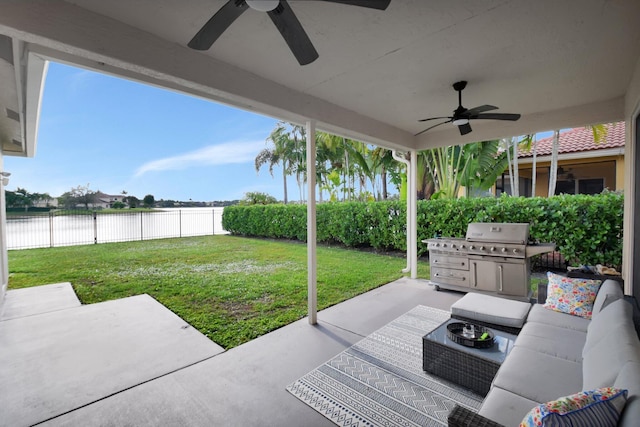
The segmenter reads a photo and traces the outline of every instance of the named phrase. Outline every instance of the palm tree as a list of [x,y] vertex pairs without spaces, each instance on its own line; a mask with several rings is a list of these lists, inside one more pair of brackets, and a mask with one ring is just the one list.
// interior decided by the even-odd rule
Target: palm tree
[[[504,139],[505,150],[507,155],[508,163],[509,176],[512,195],[516,197],[520,197],[519,190],[519,164],[518,162],[519,156],[518,152],[520,148],[526,151],[530,151],[533,147],[533,171],[535,171],[536,161],[536,146],[535,135],[524,135],[519,141],[515,138]],[[533,175],[532,182],[532,196],[535,195],[535,175]]]
[[559,130],[554,130],[552,145],[551,163],[550,167],[549,176],[549,180],[548,197],[552,197],[555,193],[557,178],[558,161],[559,141]]
[[370,165],[367,159],[370,151],[364,143],[352,140],[348,140],[349,143],[345,147],[348,153],[348,157],[350,161],[350,165],[349,172],[351,180],[350,189],[353,189],[355,185],[355,177],[358,176],[359,192],[359,198],[364,201],[368,198],[365,193],[367,180],[371,180],[371,170]]
[[435,187],[435,191],[432,197],[457,198],[461,186],[486,190],[494,184],[497,178],[507,166],[507,157],[505,152],[498,154],[500,144],[498,140],[493,140],[473,143],[462,146],[439,147],[425,152],[428,163],[427,169],[430,173]]
[[513,171],[514,187],[512,187],[514,191],[513,194],[516,198],[520,196],[519,191],[520,185],[519,187],[520,181],[519,177],[518,158],[518,148],[519,144],[517,140],[518,139],[514,139],[513,146],[513,159],[514,157]]
[[420,200],[425,200],[431,198],[435,190],[435,183],[433,177],[435,173],[434,169],[435,165],[431,163],[429,151],[422,151],[417,153],[417,157],[416,162],[417,166],[416,176],[417,198]]
[[432,175],[432,179],[435,187],[435,191],[432,197],[441,198],[449,198],[453,199],[458,197],[459,190],[461,182],[458,178],[466,173],[465,169],[467,166],[463,153],[464,148],[461,146],[450,146],[448,147],[440,147],[432,149],[428,151],[428,156],[431,166],[429,169]]
[[379,172],[381,190],[380,199],[385,200],[388,198],[388,192],[387,183],[388,179],[387,174],[391,173],[393,178],[394,169],[396,169],[398,164],[393,158],[391,150],[379,147],[377,147],[370,152],[371,162],[371,171],[375,180],[377,180],[377,176]]
[[504,140],[505,150],[507,157],[508,163],[509,177],[509,181],[512,195],[517,197],[519,194],[519,179],[514,183],[515,170],[517,167],[517,153],[514,154],[513,159],[514,159],[512,162],[511,149],[511,145],[514,144],[514,138],[509,138]]
[[487,190],[491,188],[507,166],[507,157],[505,152],[500,152],[500,140],[491,140],[467,144],[464,148],[465,155],[468,159],[468,164],[466,168],[466,173],[461,175],[460,181],[462,186],[473,189]]
[[[375,148],[361,142],[319,131],[316,135],[316,156],[317,160],[316,175],[319,190],[319,197],[322,202],[324,190],[329,190],[332,200],[337,200],[341,186],[342,200],[352,200],[353,195],[357,194],[359,199],[368,201],[371,197],[367,189],[370,182],[376,199],[386,199],[388,195],[388,174],[392,175],[390,181],[400,187],[401,174],[398,164],[393,158],[390,150]],[[304,200],[304,183],[306,183],[306,154],[305,131],[304,127],[289,123],[279,122],[266,140],[273,145],[260,151],[255,159],[256,173],[265,165],[269,165],[269,173],[273,176],[273,167],[280,164],[283,169],[284,203],[288,203],[287,192],[287,175],[295,174],[300,193],[300,201]],[[359,188],[358,194],[355,192],[356,178]]]
[[347,193],[350,201],[352,197],[353,182],[352,181],[351,164],[349,156],[351,150],[347,148],[350,147],[346,139],[347,138],[342,138],[342,146],[344,154],[343,178],[343,201],[347,201]]
[[301,202],[305,201],[304,189],[304,185],[306,181],[306,130],[304,126],[289,123],[290,129],[288,133],[289,140],[292,144],[288,146],[287,155],[291,173],[295,173],[299,191],[299,201]]
[[536,197],[536,187],[537,175],[536,171],[537,163],[537,135],[531,134],[526,136],[529,143],[529,149],[533,148],[532,149],[532,176],[531,193],[531,197]]
[[269,164],[269,172],[273,177],[273,167],[280,163],[282,167],[283,181],[283,193],[284,203],[288,204],[287,177],[289,170],[289,164],[290,160],[288,155],[291,142],[284,122],[278,122],[276,127],[267,138],[267,142],[271,142],[274,148],[265,148],[256,156],[255,165],[257,174],[263,165]]
[[[273,178],[273,170],[274,166],[280,163],[280,158],[277,153],[275,149],[265,148],[259,152],[255,159],[255,167],[257,174],[263,165],[268,164],[269,168],[269,173]],[[283,175],[285,176],[284,185],[284,199],[285,205],[287,202],[286,179],[286,174],[283,167]]]
[[332,200],[337,200],[337,195],[336,190],[340,185],[340,175],[342,171],[344,162],[344,157],[343,140],[344,138],[324,132],[320,131],[316,133],[316,146],[317,174],[318,184],[320,188],[320,201],[322,201],[322,194],[325,189],[330,192]]

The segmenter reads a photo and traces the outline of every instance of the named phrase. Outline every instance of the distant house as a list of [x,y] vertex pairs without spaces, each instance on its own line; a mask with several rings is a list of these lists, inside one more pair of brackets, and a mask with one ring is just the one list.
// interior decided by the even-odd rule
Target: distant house
[[92,205],[93,208],[105,208],[103,209],[111,208],[115,202],[120,202],[124,203],[123,199],[127,196],[123,195],[109,195],[98,191],[96,195],[96,201]]
[[[624,166],[625,122],[620,122],[607,125],[608,130],[605,139],[596,145],[591,128],[575,128],[561,133],[559,140],[557,181],[555,194],[597,194],[606,189],[613,191],[623,189],[624,183]],[[549,178],[553,136],[537,141],[536,168],[536,196],[546,197],[548,193]],[[532,184],[532,174],[533,152],[520,152],[518,164],[519,171],[519,190],[521,196],[531,196]],[[496,182],[496,195],[505,192],[511,194],[508,170]]]
[[34,201],[32,206],[34,207],[41,208],[58,207],[58,200],[59,199],[50,197],[48,198],[39,199],[35,201]]

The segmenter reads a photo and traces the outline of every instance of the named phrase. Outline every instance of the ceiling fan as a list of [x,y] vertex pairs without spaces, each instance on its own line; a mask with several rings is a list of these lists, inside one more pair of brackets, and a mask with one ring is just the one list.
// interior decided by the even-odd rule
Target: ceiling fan
[[573,170],[572,168],[568,168],[565,170],[561,165],[557,170],[557,176],[566,180],[571,181],[575,180],[575,175],[573,174]]
[[422,122],[441,119],[448,119],[442,122],[423,130],[415,135],[416,136],[443,124],[452,123],[458,127],[461,135],[465,135],[473,131],[468,121],[472,120],[483,119],[500,120],[517,121],[521,116],[520,114],[498,113],[485,113],[488,111],[497,110],[498,107],[490,105],[484,105],[469,109],[462,106],[462,90],[464,90],[468,81],[460,81],[453,84],[453,87],[458,93],[459,106],[453,112],[453,116],[441,117],[435,117],[418,120]]
[[[316,60],[319,56],[313,45],[293,11],[286,0],[229,0],[223,7],[218,10],[198,32],[188,44],[190,48],[198,50],[208,50],[229,26],[249,8],[267,13],[288,45],[293,54],[301,65],[306,65]],[[321,0],[323,1],[383,10],[387,8],[391,0]]]

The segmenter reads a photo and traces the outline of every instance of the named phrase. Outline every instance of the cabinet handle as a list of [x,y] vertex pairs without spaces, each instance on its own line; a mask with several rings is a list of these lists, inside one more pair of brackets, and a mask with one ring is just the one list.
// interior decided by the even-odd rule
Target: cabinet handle
[[501,265],[498,266],[499,272],[499,291],[502,292],[503,290],[503,266]]
[[477,267],[476,262],[472,262],[473,269],[473,273],[474,287],[476,287],[478,286],[477,273]]

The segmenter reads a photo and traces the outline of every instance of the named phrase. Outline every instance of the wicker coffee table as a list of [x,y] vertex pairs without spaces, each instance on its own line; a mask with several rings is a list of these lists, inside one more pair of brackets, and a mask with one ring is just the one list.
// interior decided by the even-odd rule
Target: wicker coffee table
[[488,392],[492,381],[498,369],[514,345],[516,335],[490,328],[494,335],[494,346],[484,349],[467,347],[450,340],[447,335],[447,324],[461,321],[456,319],[450,319],[428,334],[423,337],[423,370],[471,390],[485,397]]

